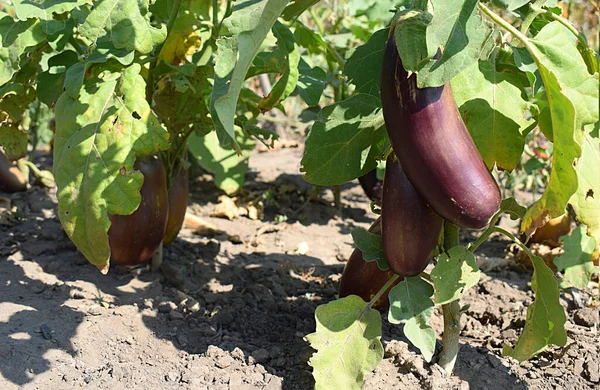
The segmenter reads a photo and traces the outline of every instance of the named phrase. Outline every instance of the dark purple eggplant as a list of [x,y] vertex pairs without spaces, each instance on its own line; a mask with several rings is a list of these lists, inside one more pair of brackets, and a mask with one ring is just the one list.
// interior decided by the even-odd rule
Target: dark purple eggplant
[[422,272],[427,266],[438,241],[443,225],[443,219],[431,209],[415,189],[404,173],[399,161],[391,154],[387,161],[383,187],[382,208],[382,231],[384,255],[392,271],[403,276],[415,276]]
[[[369,302],[394,274],[390,269],[382,272],[375,261],[368,262],[364,260],[362,252],[359,248],[356,248],[351,255],[345,267],[340,282],[339,293],[340,299],[349,295],[356,295],[362,298],[365,302]],[[373,308],[382,312],[386,311],[389,307],[388,293],[391,288],[404,279],[400,277],[389,288],[374,304]],[[370,233],[381,234],[381,218],[378,218],[369,229]]]
[[119,265],[135,265],[143,263],[151,258],[158,248],[165,234],[168,214],[168,199],[166,171],[163,162],[154,155],[144,160],[137,160],[134,167],[144,175],[144,181],[140,191],[141,197],[141,202],[137,210],[130,215],[109,215],[111,226],[108,232],[111,255],[111,263]]
[[27,187],[27,181],[19,169],[10,162],[4,153],[0,150],[0,191],[9,193],[26,191]]
[[171,186],[168,191],[168,205],[169,210],[168,215],[166,231],[163,240],[163,245],[169,245],[174,241],[182,227],[185,217],[189,195],[188,170],[182,168],[172,179]]
[[382,181],[377,178],[377,169],[375,168],[364,175],[358,178],[360,184],[363,190],[367,197],[373,201],[381,200]]
[[395,35],[392,31],[385,50],[381,78],[381,97],[384,117],[388,134],[395,152],[406,174],[416,189],[427,202],[432,209],[445,219],[459,227],[477,229],[486,226],[499,208],[501,199],[499,189],[486,166],[461,118],[453,96],[450,84],[439,87],[417,88],[416,74],[409,75],[403,66],[396,47]]

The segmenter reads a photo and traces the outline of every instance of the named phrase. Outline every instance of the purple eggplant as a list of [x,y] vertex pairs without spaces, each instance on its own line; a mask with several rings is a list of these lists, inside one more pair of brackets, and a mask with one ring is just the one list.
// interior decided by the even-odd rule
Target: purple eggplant
[[373,201],[381,200],[382,181],[377,178],[377,167],[364,175],[358,178],[360,184],[363,190],[367,197]]
[[399,162],[392,154],[387,161],[383,187],[382,208],[382,231],[384,255],[392,271],[403,276],[415,276],[422,272],[427,266],[438,241],[443,225],[443,219],[431,209],[415,189],[404,173]]
[[430,207],[446,220],[462,228],[478,229],[486,226],[499,208],[501,199],[497,184],[487,169],[459,113],[449,83],[440,87],[417,88],[416,74],[409,75],[403,66],[396,47],[395,35],[392,31],[385,50],[381,78],[381,98],[387,131],[393,148],[408,178]]
[[[340,299],[349,295],[356,295],[362,298],[365,302],[369,302],[394,274],[390,269],[383,271],[379,268],[376,261],[368,262],[364,260],[362,251],[357,247],[351,255],[345,267],[340,282],[339,293]],[[374,304],[373,308],[383,312],[389,308],[389,301],[388,296],[389,290],[404,279],[400,276],[388,289]],[[369,230],[373,234],[381,234],[381,218],[378,218],[372,225]]]

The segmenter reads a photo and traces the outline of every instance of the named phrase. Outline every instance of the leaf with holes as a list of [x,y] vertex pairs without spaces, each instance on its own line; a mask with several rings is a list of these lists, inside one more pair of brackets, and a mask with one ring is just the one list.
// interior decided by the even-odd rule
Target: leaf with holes
[[468,289],[476,285],[480,277],[480,272],[472,252],[461,246],[451,248],[447,253],[441,254],[435,267],[431,273],[431,278],[434,284],[435,293],[434,298],[435,303],[439,305],[446,304],[461,298]]

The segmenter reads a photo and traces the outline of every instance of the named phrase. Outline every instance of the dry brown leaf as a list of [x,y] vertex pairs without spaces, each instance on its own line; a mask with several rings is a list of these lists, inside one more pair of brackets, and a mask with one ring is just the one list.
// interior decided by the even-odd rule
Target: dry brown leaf
[[235,199],[230,197],[226,195],[223,195],[218,198],[219,202],[215,207],[214,211],[209,215],[216,217],[222,218],[226,218],[232,220],[238,217],[240,213],[239,214],[239,209],[235,202]]

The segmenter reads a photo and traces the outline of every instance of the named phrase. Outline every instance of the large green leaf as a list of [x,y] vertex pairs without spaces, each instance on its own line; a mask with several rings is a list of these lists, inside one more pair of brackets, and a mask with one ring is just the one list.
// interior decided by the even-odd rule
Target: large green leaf
[[[430,12],[434,15],[426,31],[427,54],[431,59],[419,62],[419,69],[406,69],[418,72],[417,83],[420,88],[431,86],[442,86],[463,70],[476,63],[488,48],[487,42],[491,37],[491,30],[487,22],[480,17],[477,5],[479,0],[432,0]],[[432,58],[441,46],[443,50],[438,60]]]
[[9,160],[16,160],[26,155],[28,142],[28,134],[17,127],[13,125],[0,125],[0,144]]
[[418,276],[416,277],[408,277],[392,288],[388,294],[390,305],[388,320],[393,324],[404,323],[404,334],[421,352],[426,361],[430,362],[435,349],[436,337],[434,329],[428,323],[433,313],[434,304],[431,298],[433,291],[432,286]]
[[234,122],[238,98],[246,75],[263,41],[288,2],[287,0],[245,0],[235,3],[231,16],[226,19],[223,24],[233,36],[220,38],[217,42],[217,51],[215,55],[215,81],[210,105],[210,109],[220,142],[225,147],[232,147],[240,153],[240,149],[235,140],[234,131]]
[[150,24],[148,10],[148,0],[98,0],[84,22],[79,28],[79,32],[85,37],[95,42],[100,38],[106,35],[112,42],[116,48],[123,48],[137,51],[144,54],[150,53],[154,47],[164,41],[167,35],[166,25],[156,29]]
[[579,226],[573,230],[569,236],[564,236],[559,239],[564,243],[564,254],[554,259],[554,264],[557,266],[558,270],[563,272],[566,280],[576,287],[583,289],[587,288],[593,274],[598,272],[598,267],[594,266],[591,255],[596,246],[595,239],[586,235],[585,234],[583,226]]
[[307,341],[317,352],[310,358],[309,365],[313,367],[313,376],[316,382],[315,389],[319,390],[330,389],[358,390],[363,388],[364,374],[374,370],[383,358],[383,347],[381,343],[381,318],[378,311],[368,308],[366,304],[359,296],[351,295],[318,307],[315,312],[316,326],[316,332],[306,336]]
[[31,86],[18,83],[10,83],[0,88],[0,144],[3,148],[5,153],[10,160],[16,160],[26,155],[29,137],[28,133],[19,127],[20,124],[23,119],[25,112],[28,111],[30,105],[35,99],[35,91]]
[[245,181],[245,177],[248,167],[248,160],[255,146],[255,139],[244,132],[239,131],[235,134],[242,153],[239,156],[234,150],[228,149],[224,149],[220,144],[217,136],[215,132],[211,132],[205,136],[191,135],[188,144],[191,153],[202,167],[214,175],[214,181],[216,185],[228,194],[232,194],[242,187]]
[[66,233],[88,260],[102,270],[107,272],[110,255],[107,232],[110,226],[108,214],[130,214],[136,210],[140,201],[139,190],[143,181],[142,173],[132,171],[136,157],[150,155],[168,147],[168,134],[160,125],[145,99],[145,83],[140,73],[141,68],[138,63],[123,69],[113,63],[93,66],[89,71],[77,100],[64,93],[56,104],[56,133],[54,155],[54,170],[58,191],[58,214]]
[[319,102],[324,90],[327,85],[326,82],[327,73],[319,66],[312,67],[301,58],[298,66],[299,76],[297,85],[298,93],[308,106],[317,106]]
[[22,0],[13,0],[15,7],[17,19],[24,21],[28,19],[39,19],[44,32],[49,35],[53,34],[64,29],[67,23],[67,19],[59,20],[54,19],[53,14],[63,14],[83,5],[88,4],[92,4],[92,0],[46,0],[42,1]]
[[348,57],[344,68],[344,72],[348,77],[350,82],[356,86],[356,93],[370,94],[379,98],[380,92],[381,69],[383,61],[383,53],[386,45],[389,29],[384,29],[376,31],[366,43],[349,52],[347,56]]
[[63,92],[64,82],[65,82],[67,69],[79,61],[77,53],[70,50],[66,50],[53,56],[48,61],[48,70],[39,73],[36,79],[37,83],[36,88],[37,96],[39,100],[51,107],[58,99]]
[[529,103],[523,99],[521,91],[524,87],[516,76],[506,73],[498,72],[491,62],[477,62],[452,79],[452,90],[461,115],[488,168],[492,169],[495,163],[501,169],[512,171],[520,161],[525,141],[526,132],[532,121],[524,119],[526,112],[529,108]]
[[331,185],[342,184],[361,176],[365,174],[376,167],[376,158],[382,155],[388,141],[383,119],[380,100],[375,96],[364,94],[358,94],[347,99],[322,109],[317,120],[312,127],[306,140],[305,153],[301,162],[302,166],[301,171],[306,173],[305,178],[308,182],[319,185]]
[[535,300],[527,311],[526,325],[514,349],[506,345],[503,348],[503,354],[521,361],[527,360],[543,350],[547,345],[552,344],[563,347],[566,343],[567,338],[564,326],[566,319],[565,311],[560,303],[558,284],[552,271],[541,258],[534,255],[531,259],[534,267],[534,271],[530,285],[535,293]]
[[46,40],[46,35],[43,30],[39,21],[35,19],[30,19],[26,21],[15,21],[12,17],[0,12],[0,86],[6,83],[20,68],[20,58],[28,49],[36,46]]
[[587,234],[595,239],[596,246],[593,255],[597,259],[600,249],[600,181],[599,177],[600,157],[600,140],[597,135],[594,139],[591,134],[586,133],[584,139],[584,143],[581,156],[577,163],[576,169],[578,180],[578,188],[569,201],[573,206],[576,212],[578,220],[587,226]]
[[475,260],[473,253],[461,246],[451,248],[447,253],[441,254],[435,267],[431,273],[431,278],[434,284],[435,294],[435,303],[439,305],[446,304],[461,298],[467,290],[476,285],[480,278],[480,272]]

